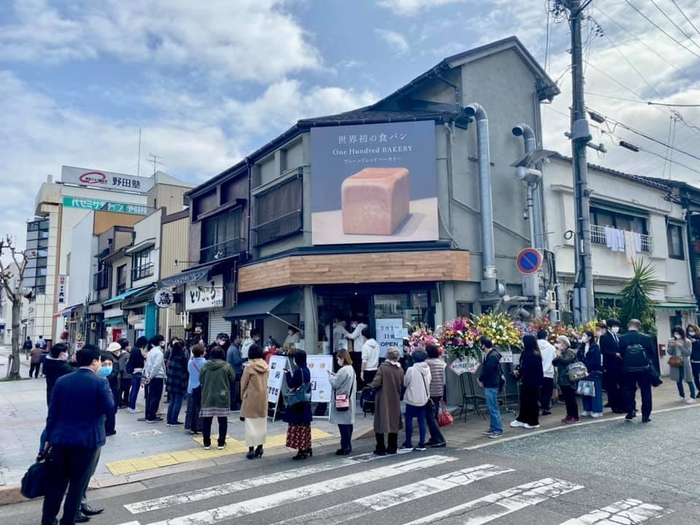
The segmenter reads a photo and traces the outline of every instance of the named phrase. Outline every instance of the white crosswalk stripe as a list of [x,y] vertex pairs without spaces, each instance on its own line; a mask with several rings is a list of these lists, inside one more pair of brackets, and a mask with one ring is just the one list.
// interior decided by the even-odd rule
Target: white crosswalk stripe
[[529,483],[498,493],[489,495],[445,510],[408,523],[406,525],[432,524],[437,521],[455,517],[455,519],[444,523],[458,523],[466,525],[481,525],[523,509],[583,488],[583,486],[552,478],[546,478],[535,482]]
[[319,523],[326,525],[332,525],[346,522],[383,510],[458,487],[469,485],[482,479],[507,473],[514,470],[486,464],[465,469],[436,477],[430,478],[414,483],[359,499],[352,502],[336,505],[319,511],[296,517],[280,522],[276,525]]
[[560,525],[636,525],[648,520],[662,517],[665,513],[664,508],[660,506],[651,504],[647,504],[635,499],[627,499],[594,511],[585,515],[565,521]]
[[288,504],[293,503],[331,493],[411,472],[417,471],[456,461],[455,457],[435,455],[407,461],[377,468],[336,478],[332,482],[326,481],[301,486],[294,489],[277,492],[273,496],[266,496],[252,499],[158,522],[151,525],[210,525],[234,518],[246,516]]

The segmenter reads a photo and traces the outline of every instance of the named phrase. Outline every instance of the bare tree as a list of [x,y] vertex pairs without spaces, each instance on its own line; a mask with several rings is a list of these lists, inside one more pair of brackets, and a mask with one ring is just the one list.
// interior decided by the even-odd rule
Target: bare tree
[[[17,249],[10,235],[6,235],[4,239],[0,239],[0,286],[4,291],[6,296],[12,305],[12,317],[11,321],[12,333],[12,350],[6,378],[12,380],[21,379],[20,372],[20,334],[22,294],[24,277],[28,261],[27,252]],[[9,254],[11,264],[2,260]]]

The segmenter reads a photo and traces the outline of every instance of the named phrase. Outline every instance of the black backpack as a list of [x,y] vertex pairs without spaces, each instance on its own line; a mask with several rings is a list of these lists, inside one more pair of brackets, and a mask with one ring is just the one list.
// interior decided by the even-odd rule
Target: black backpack
[[366,417],[367,413],[374,414],[375,408],[375,394],[374,390],[369,387],[365,387],[361,392],[360,401],[360,406],[363,411],[364,416]]
[[649,360],[642,345],[638,343],[627,346],[623,360],[623,367],[625,372],[641,372],[649,369]]

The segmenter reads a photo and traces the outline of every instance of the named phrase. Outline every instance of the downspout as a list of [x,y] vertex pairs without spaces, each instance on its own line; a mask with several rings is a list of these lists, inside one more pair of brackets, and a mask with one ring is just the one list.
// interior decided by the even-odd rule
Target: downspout
[[[536,183],[528,184],[528,193],[529,197],[532,201],[532,207],[530,219],[533,225],[533,247],[541,252],[544,248],[544,241],[542,206],[541,194]],[[536,140],[534,132],[528,124],[521,123],[513,128],[512,133],[516,136],[522,136],[524,141],[524,148],[526,154],[532,153],[536,148]]]
[[495,250],[492,195],[492,190],[490,176],[490,157],[488,120],[486,112],[480,104],[472,103],[463,108],[465,115],[476,120],[477,132],[478,169],[481,221],[482,251],[482,264],[483,272],[481,286],[482,293],[494,293],[498,292],[497,273],[495,262]]

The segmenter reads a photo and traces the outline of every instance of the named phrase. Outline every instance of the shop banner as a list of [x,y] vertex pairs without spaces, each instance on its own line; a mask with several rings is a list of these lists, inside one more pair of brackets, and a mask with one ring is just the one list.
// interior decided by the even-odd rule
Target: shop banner
[[117,213],[122,213],[136,215],[148,215],[148,210],[147,206],[126,203],[110,202],[105,200],[76,197],[63,197],[63,206],[69,208],[75,208],[99,211],[105,211]]
[[136,193],[147,193],[155,184],[155,179],[150,177],[140,177],[118,173],[67,166],[62,166],[61,182],[65,183],[97,188],[131,192]]
[[404,322],[402,318],[390,318],[386,319],[376,319],[375,323],[376,327],[376,339],[380,347],[380,356],[384,358],[388,349],[394,347],[398,349],[401,355],[403,355],[403,338],[407,331],[404,327]]
[[311,401],[317,403],[329,403],[332,395],[332,388],[330,384],[328,372],[333,372],[333,357],[324,355],[309,355],[307,358],[307,364],[310,371],[311,379]]
[[216,275],[207,280],[202,280],[191,283],[187,283],[185,289],[185,311],[193,311],[206,310],[223,307],[224,296],[223,279],[223,275]]
[[312,242],[316,245],[430,241],[439,239],[436,163],[435,123],[430,121],[346,126],[315,127],[311,129],[311,164],[313,176],[311,207],[312,211]]
[[58,304],[64,304],[66,301],[68,281],[68,276],[64,275],[59,276],[58,299]]
[[459,376],[465,373],[475,374],[479,366],[479,361],[475,358],[460,358],[462,359],[457,359],[452,362],[449,367],[455,374]]
[[270,367],[267,386],[268,388],[268,401],[276,405],[280,397],[283,385],[284,377],[284,370],[288,363],[288,358],[284,356],[278,356],[276,355],[271,357],[269,363]]

